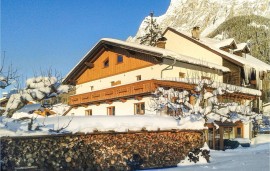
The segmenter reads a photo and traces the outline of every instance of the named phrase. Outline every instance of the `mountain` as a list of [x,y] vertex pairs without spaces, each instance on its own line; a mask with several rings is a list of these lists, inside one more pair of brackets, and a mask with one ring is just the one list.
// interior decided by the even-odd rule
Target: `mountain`
[[[157,22],[160,26],[163,31],[169,26],[179,31],[190,32],[194,26],[200,26],[202,32],[202,36],[206,36],[217,28],[221,24],[225,21],[237,16],[248,15],[255,15],[262,16],[266,18],[270,18],[270,0],[171,0],[170,6],[168,8],[165,14],[155,18]],[[129,37],[127,41],[138,41],[137,38],[143,36],[145,33],[146,22],[147,16],[142,22],[137,33],[135,37]]]
[[249,46],[251,51],[251,55],[254,56],[263,61],[270,64],[270,19],[264,17],[252,15],[249,15],[245,16],[240,16],[234,17],[224,22],[216,29],[211,33],[207,37],[213,38],[224,39],[229,38],[233,38],[238,42],[247,42]]

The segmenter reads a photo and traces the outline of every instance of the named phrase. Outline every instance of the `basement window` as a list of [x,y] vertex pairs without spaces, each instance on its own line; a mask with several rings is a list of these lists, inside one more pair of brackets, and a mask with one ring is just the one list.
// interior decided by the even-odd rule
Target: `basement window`
[[109,67],[109,59],[107,58],[103,63],[104,68]]

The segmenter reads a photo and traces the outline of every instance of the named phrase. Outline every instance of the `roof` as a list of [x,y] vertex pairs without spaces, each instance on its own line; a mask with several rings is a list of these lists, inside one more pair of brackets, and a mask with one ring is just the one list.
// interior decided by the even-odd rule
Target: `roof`
[[240,51],[245,49],[249,50],[247,51],[250,52],[250,48],[248,47],[247,43],[240,43],[236,45],[237,47],[238,48],[233,51]]
[[[254,68],[259,71],[266,71],[270,72],[270,65],[252,56],[247,54],[246,57],[247,58],[240,57],[234,54],[232,54],[223,50],[219,49],[218,47],[232,41],[232,39],[226,39],[225,41],[221,41],[224,43],[219,43],[220,41],[216,40],[208,38],[201,38],[200,40],[196,40],[194,39],[189,35],[181,32],[181,33],[172,28],[168,27],[163,34],[163,36],[169,30],[180,36],[181,36],[206,49],[220,56],[225,59],[230,61],[235,64],[243,67],[247,66],[253,68]],[[242,46],[244,45],[239,45]]]
[[70,79],[71,79],[83,72],[87,69],[87,66],[83,64],[91,58],[94,58],[101,50],[107,46],[112,46],[134,51],[146,54],[149,54],[160,58],[164,58],[175,59],[179,61],[195,65],[203,66],[207,68],[215,69],[220,70],[224,72],[229,72],[230,70],[229,68],[215,64],[210,62],[200,61],[197,59],[192,57],[179,54],[175,52],[169,50],[156,47],[149,46],[138,44],[139,43],[128,42],[120,40],[108,38],[103,38],[78,62],[72,70],[68,73],[63,82],[65,84],[70,83]]
[[213,45],[217,48],[219,48],[224,47],[232,45],[236,48],[236,43],[234,39],[232,38],[228,38],[230,39],[225,39],[218,42]]

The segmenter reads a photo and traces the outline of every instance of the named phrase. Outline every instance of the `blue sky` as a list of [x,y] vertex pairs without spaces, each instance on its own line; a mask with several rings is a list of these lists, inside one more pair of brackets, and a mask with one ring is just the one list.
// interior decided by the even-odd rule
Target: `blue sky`
[[18,68],[20,74],[23,78],[32,76],[35,72],[39,73],[40,69],[45,70],[50,67],[60,72],[65,76],[96,42],[105,37],[114,38],[124,40],[130,35],[135,36],[139,26],[144,18],[152,11],[158,16],[164,14],[169,6],[170,0],[1,0],[1,57],[4,50],[6,53],[6,63],[11,63]]

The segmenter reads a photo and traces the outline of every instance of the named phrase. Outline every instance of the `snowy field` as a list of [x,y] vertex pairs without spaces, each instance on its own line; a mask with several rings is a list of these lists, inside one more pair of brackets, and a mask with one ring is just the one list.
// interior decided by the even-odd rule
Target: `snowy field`
[[252,140],[252,143],[251,147],[243,148],[244,147],[239,147],[233,150],[219,151],[211,150],[210,154],[212,159],[210,159],[211,163],[205,164],[198,164],[186,166],[180,166],[172,168],[162,169],[151,169],[158,171],[158,170],[163,171],[204,171],[208,170],[229,171],[270,171],[270,157],[269,159],[270,151],[270,134],[262,134]]

